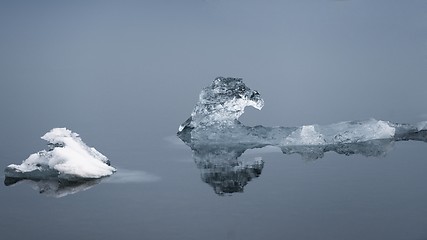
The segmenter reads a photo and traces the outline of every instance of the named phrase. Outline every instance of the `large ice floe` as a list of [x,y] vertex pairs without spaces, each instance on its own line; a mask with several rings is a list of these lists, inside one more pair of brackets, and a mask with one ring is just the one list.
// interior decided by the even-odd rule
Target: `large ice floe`
[[281,147],[298,146],[319,146],[356,143],[382,139],[403,140],[424,140],[427,129],[427,122],[421,122],[415,125],[405,124],[398,124],[385,121],[372,119],[363,121],[354,121],[342,122],[324,126],[315,124],[297,127],[266,127],[262,126],[248,127],[237,120],[244,112],[245,107],[251,106],[260,109],[264,106],[264,102],[259,93],[247,87],[240,78],[229,78],[217,77],[211,86],[204,88],[200,94],[199,100],[189,118],[179,126],[178,135],[185,143],[216,145],[232,144],[258,146],[272,145]]
[[427,142],[427,122],[421,122],[413,125],[407,124],[399,124],[386,121],[371,119],[363,121],[353,121],[343,122],[322,126],[317,124],[295,127],[267,127],[260,125],[252,127],[243,125],[238,119],[243,113],[246,107],[251,106],[259,110],[264,106],[264,102],[259,93],[246,86],[240,78],[229,78],[217,77],[210,86],[204,88],[200,93],[199,100],[189,118],[179,126],[177,136],[192,149],[194,161],[201,172],[201,179],[212,186],[217,194],[230,194],[234,192],[242,192],[244,187],[250,180],[259,176],[263,167],[263,163],[260,159],[250,162],[238,159],[247,149],[260,148],[267,146],[279,147],[284,154],[298,153],[306,159],[317,159],[323,157],[325,153],[331,151],[344,155],[359,154],[366,156],[382,156],[392,149],[394,142],[399,141],[413,140]]
[[[32,154],[25,160],[20,165],[12,164],[5,168],[5,178],[42,180],[53,179],[58,179],[64,181],[78,181],[96,179],[108,176],[114,173],[116,169],[110,165],[109,159],[94,148],[89,147],[82,141],[78,134],[71,131],[65,128],[54,128],[43,136],[41,138],[48,141],[48,150],[43,150],[36,153]],[[60,186],[69,186],[64,183]],[[8,182],[14,182],[9,179]]]

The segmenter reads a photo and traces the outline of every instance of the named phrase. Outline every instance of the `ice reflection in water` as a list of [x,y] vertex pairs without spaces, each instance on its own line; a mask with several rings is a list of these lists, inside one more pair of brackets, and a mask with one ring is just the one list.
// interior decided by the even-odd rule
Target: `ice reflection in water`
[[70,181],[70,180],[54,178],[48,179],[33,179],[17,178],[5,177],[4,184],[7,186],[13,186],[17,184],[24,184],[28,185],[36,191],[45,196],[59,198],[87,190],[101,183],[125,184],[138,183],[142,183],[158,181],[161,179],[157,176],[153,175],[143,171],[122,169],[119,169],[113,176],[96,179],[82,179]]
[[17,184],[26,184],[31,186],[35,190],[41,194],[50,197],[60,198],[68,195],[87,190],[100,183],[103,179],[94,179],[74,181],[70,181],[62,179],[45,179],[41,180],[23,179],[6,177],[4,182],[6,186],[11,186]]
[[146,172],[144,171],[134,170],[122,169],[118,169],[116,173],[113,175],[107,178],[103,178],[103,183],[118,183],[116,184],[124,183],[122,184],[131,183],[135,183],[152,182],[159,181],[160,177],[157,176]]
[[[226,144],[222,145],[218,144],[211,145],[207,144],[199,144],[186,138],[181,138],[192,150],[195,163],[201,173],[201,179],[212,187],[217,195],[230,195],[236,192],[243,192],[245,187],[251,180],[260,176],[265,162],[259,158],[249,159],[241,158],[241,156],[247,149],[255,149],[264,147],[264,144],[255,145],[255,144],[248,145],[242,144]],[[348,155],[358,154],[368,157],[379,157],[384,156],[393,149],[396,140],[390,139],[380,139],[363,142],[322,145],[309,145],[285,146],[279,147],[284,154],[300,154],[304,159],[311,160],[315,160],[323,157],[326,152],[335,152],[339,154]],[[427,132],[423,132],[423,134],[419,134],[417,140],[427,142]]]
[[305,159],[314,160],[323,157],[325,152],[333,152],[346,155],[358,154],[370,157],[383,156],[392,149],[395,141],[407,141],[411,140],[427,142],[427,135],[426,122],[421,122],[415,125],[394,123],[375,120],[341,122],[325,126],[311,125],[296,127],[266,127],[262,126],[248,127],[239,122],[238,119],[244,112],[245,107],[250,106],[261,109],[265,103],[258,92],[250,89],[238,78],[225,78],[219,77],[213,81],[212,85],[203,89],[199,96],[199,100],[189,118],[178,129],[178,137],[192,149],[194,161],[201,172],[202,180],[212,186],[217,194],[221,195],[242,192],[245,185],[251,180],[260,176],[264,165],[263,161],[259,159],[248,162],[238,158],[248,149],[262,148],[266,146],[276,146],[285,154],[299,153]]
[[243,192],[244,186],[248,184],[253,178],[257,178],[261,174],[264,164],[261,158],[256,158],[252,160],[242,159],[238,160],[246,149],[244,148],[220,146],[193,146],[193,157],[197,167],[200,169],[202,180],[212,186],[215,192],[220,195],[229,194],[236,192]]

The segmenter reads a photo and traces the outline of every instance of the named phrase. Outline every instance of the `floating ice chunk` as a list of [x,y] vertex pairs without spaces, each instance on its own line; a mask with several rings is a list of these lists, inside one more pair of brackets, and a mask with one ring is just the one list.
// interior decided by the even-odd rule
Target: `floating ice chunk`
[[282,146],[295,145],[318,145],[333,144],[354,143],[380,139],[390,139],[394,137],[396,129],[390,122],[372,119],[370,120],[364,121],[342,122],[324,126],[314,125],[303,126],[298,128],[288,136],[284,140],[280,145]]
[[92,179],[104,177],[112,174],[117,170],[110,166],[108,158],[99,152],[94,148],[88,147],[81,139],[77,133],[74,133],[65,128],[55,128],[40,138],[48,141],[49,149],[40,151],[31,155],[19,165],[12,164],[5,168],[5,177],[37,179],[44,179],[55,178],[72,180],[75,179]]
[[324,126],[322,130],[326,134],[332,138],[327,142],[334,143],[348,143],[361,142],[379,139],[389,139],[394,137],[396,129],[392,124],[386,121],[371,119],[372,120],[362,121],[344,122],[328,125],[330,126]]
[[321,133],[317,132],[314,125],[309,125],[307,126],[303,126],[299,128],[286,137],[281,145],[321,145],[325,144],[326,141],[324,137]]
[[264,102],[257,91],[252,90],[244,84],[241,78],[228,78],[218,77],[213,81],[212,85],[207,87],[202,90],[199,96],[199,101],[191,114],[190,118],[180,125],[179,132],[180,132],[186,128],[191,128],[208,126],[216,124],[234,124],[234,121],[238,119],[244,112],[245,107],[250,106],[260,110],[263,106]]
[[246,145],[246,147],[260,147],[269,145],[281,147],[305,145],[309,146],[356,143],[374,140],[387,139],[392,139],[396,141],[411,140],[425,141],[427,133],[427,122],[423,122],[416,125],[389,123],[391,122],[372,119],[364,121],[341,122],[324,126],[316,125],[310,125],[298,127],[269,127],[259,126],[251,127],[245,126],[237,120],[244,112],[244,107],[251,106],[261,110],[264,103],[259,93],[246,86],[240,78],[227,78],[219,77],[214,80],[211,86],[204,88],[200,94],[199,99],[191,115],[179,128],[178,136],[187,143],[192,142],[198,145]]
[[265,127],[261,125],[253,127],[245,126],[237,120],[243,112],[245,107],[250,106],[261,109],[264,103],[258,92],[250,90],[239,78],[219,78],[214,80],[211,86],[204,88],[190,117],[180,126],[177,134],[180,139],[192,149],[194,162],[200,170],[202,180],[212,186],[218,195],[229,195],[235,192],[243,192],[244,186],[248,184],[251,180],[260,177],[264,164],[261,158],[257,158],[253,161],[244,161],[242,154],[249,149],[259,149],[268,146],[278,147],[285,154],[300,154],[304,159],[313,160],[322,158],[326,152],[333,152],[346,155],[359,154],[369,157],[377,157],[386,155],[392,148],[396,141],[414,140],[427,142],[427,121],[416,125],[391,123],[391,122],[372,119],[364,121],[357,121],[343,122],[322,126],[316,124],[298,127]]

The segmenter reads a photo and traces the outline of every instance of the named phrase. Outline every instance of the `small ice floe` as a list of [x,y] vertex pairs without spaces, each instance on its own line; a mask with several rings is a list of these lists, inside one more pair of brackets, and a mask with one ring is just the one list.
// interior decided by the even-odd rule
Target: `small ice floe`
[[95,148],[89,147],[82,141],[78,134],[71,131],[65,128],[54,128],[43,136],[41,138],[48,141],[48,150],[43,150],[36,153],[32,154],[25,160],[20,165],[12,164],[6,167],[5,172],[5,178],[32,179],[60,179],[69,181],[87,179],[97,179],[111,175],[117,170],[113,167],[111,167],[108,158],[96,150]]

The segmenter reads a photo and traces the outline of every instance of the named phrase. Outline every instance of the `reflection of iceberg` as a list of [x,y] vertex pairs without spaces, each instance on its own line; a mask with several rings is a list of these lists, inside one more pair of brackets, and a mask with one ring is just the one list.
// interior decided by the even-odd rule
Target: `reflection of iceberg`
[[33,189],[46,196],[59,198],[82,191],[88,190],[89,189],[101,182],[102,179],[95,179],[80,181],[70,181],[63,179],[52,179],[34,180],[18,178],[12,178],[6,177],[4,182],[6,186],[10,186],[18,183],[22,183],[29,184]]
[[40,151],[31,155],[19,165],[11,164],[5,170],[5,176],[13,178],[34,179],[61,179],[71,181],[85,179],[95,179],[111,175],[115,172],[115,168],[111,167],[108,159],[94,148],[90,148],[80,139],[79,135],[64,128],[56,128],[45,134],[42,138],[48,142],[49,149]]
[[61,179],[56,177],[52,178],[36,179],[31,179],[8,177],[5,178],[4,183],[7,186],[13,186],[17,184],[23,184],[30,185],[35,190],[41,194],[50,197],[60,198],[68,195],[87,190],[100,183],[113,184],[127,184],[131,183],[154,182],[161,179],[157,176],[153,175],[143,171],[135,170],[119,169],[118,173],[108,177],[92,179],[75,179],[71,180],[65,179]]
[[196,105],[190,117],[179,128],[178,135],[193,151],[193,157],[202,175],[202,179],[213,187],[218,194],[237,192],[241,192],[249,180],[260,175],[263,165],[261,161],[250,163],[244,163],[238,159],[247,149],[260,148],[267,146],[275,146],[280,148],[284,154],[298,153],[307,159],[317,159],[323,157],[324,153],[331,151],[344,155],[359,154],[366,156],[383,156],[391,149],[395,141],[412,140],[427,142],[427,122],[422,122],[415,125],[391,123],[387,121],[374,120],[343,122],[325,126],[315,125],[310,125],[298,127],[266,127],[262,126],[248,127],[239,122],[238,118],[243,114],[246,106],[252,106],[258,109],[262,109],[264,102],[258,92],[250,89],[238,78],[225,78],[219,77],[209,86],[203,89],[199,97],[199,101]]
[[225,146],[221,147],[209,146],[199,146],[197,147],[193,146],[193,157],[197,166],[200,170],[202,180],[212,186],[215,192],[220,195],[229,194],[236,192],[242,192],[245,185],[254,178],[256,178],[260,175],[263,168],[263,161],[260,159],[255,159],[252,161],[238,160],[238,159],[246,149],[244,148],[229,148]]

